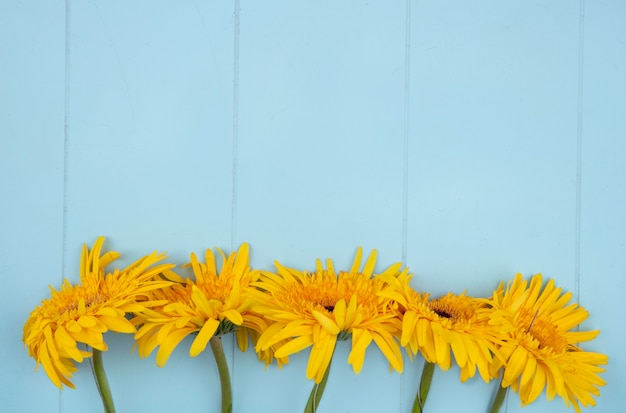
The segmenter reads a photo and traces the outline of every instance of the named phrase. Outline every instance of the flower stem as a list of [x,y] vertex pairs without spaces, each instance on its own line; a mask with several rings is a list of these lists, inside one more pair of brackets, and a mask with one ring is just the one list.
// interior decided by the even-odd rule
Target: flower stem
[[317,408],[321,400],[323,393],[325,389],[329,374],[332,361],[332,357],[329,363],[320,383],[315,383],[312,390],[303,413],[317,413]]
[[229,371],[220,336],[214,336],[209,340],[218,369],[221,385],[221,413],[232,413],[232,390]]
[[419,387],[413,406],[412,413],[423,413],[426,401],[430,388],[434,372],[435,364],[425,361],[423,369]]
[[104,413],[115,413],[115,409],[111,392],[104,368],[102,358],[102,351],[93,348],[92,351],[92,362],[91,364],[92,370],[97,387],[104,406]]
[[500,409],[503,404],[507,394],[508,388],[509,387],[502,387],[502,381],[498,386],[498,390],[496,394],[496,396],[489,411],[489,413],[499,413]]

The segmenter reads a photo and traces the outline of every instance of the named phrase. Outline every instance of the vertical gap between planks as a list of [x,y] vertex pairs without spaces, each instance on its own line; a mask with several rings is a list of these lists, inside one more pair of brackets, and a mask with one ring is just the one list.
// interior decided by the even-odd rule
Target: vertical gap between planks
[[[66,262],[65,258],[66,254],[67,230],[67,207],[68,169],[68,159],[69,151],[68,147],[69,133],[70,86],[70,34],[71,0],[65,0],[64,55],[64,108],[63,157],[63,172],[62,195],[61,237],[61,285],[66,271]],[[60,389],[58,395],[58,412],[62,413],[62,394]]]
[[[232,164],[231,168],[232,178],[231,215],[231,232],[230,237],[231,251],[235,250],[236,232],[237,192],[238,154],[238,132],[239,78],[239,28],[240,9],[239,0],[234,0],[233,29],[233,89],[232,142]],[[232,383],[234,383],[236,371],[235,368],[235,351],[236,339],[235,334],[229,334],[232,338],[230,347],[231,351],[230,360],[231,367],[231,388],[235,388]]]
[[66,266],[65,260],[66,236],[67,206],[68,169],[68,160],[69,120],[70,94],[70,87],[69,83],[70,75],[70,0],[65,0],[65,22],[64,67],[64,115],[63,154],[63,163],[62,214],[62,240],[61,277],[61,283],[63,280],[63,274],[65,274]]
[[233,93],[232,136],[232,160],[231,169],[232,179],[231,184],[232,188],[231,201],[231,232],[230,236],[231,250],[232,252],[235,246],[236,232],[237,193],[238,145],[238,117],[239,95],[239,16],[240,12],[239,7],[239,0],[234,0],[234,6],[233,19],[234,23],[233,46],[234,51],[233,70]]
[[578,30],[579,34],[578,41],[578,69],[577,90],[577,125],[576,148],[576,175],[575,236],[575,259],[574,268],[575,276],[574,293],[576,302],[580,303],[581,254],[581,222],[582,218],[581,214],[582,182],[582,158],[583,124],[583,83],[584,79],[583,75],[584,59],[584,0],[579,0],[579,13]]
[[[407,265],[408,200],[408,159],[409,137],[409,122],[410,100],[410,57],[411,21],[411,0],[405,0],[405,38],[404,61],[404,85],[403,108],[403,154],[402,201],[402,224],[401,259],[404,266]],[[398,407],[400,412],[405,410],[403,403],[404,398],[403,395],[405,376],[401,375],[400,380],[399,399],[400,401]],[[403,354],[404,363],[407,355]]]
[[404,77],[403,116],[403,169],[402,206],[402,246],[401,257],[403,265],[407,265],[407,241],[408,207],[408,158],[409,136],[410,83],[410,46],[411,24],[411,0],[406,0],[405,5],[405,32]]

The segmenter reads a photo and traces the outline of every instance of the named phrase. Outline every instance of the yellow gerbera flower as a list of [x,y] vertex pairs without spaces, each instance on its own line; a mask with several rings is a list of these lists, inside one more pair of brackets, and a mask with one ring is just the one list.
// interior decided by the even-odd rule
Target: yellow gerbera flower
[[409,352],[412,357],[420,352],[428,363],[434,363],[445,371],[451,367],[453,355],[456,363],[460,368],[460,378],[463,382],[475,375],[477,369],[485,382],[490,380],[489,368],[496,350],[499,332],[488,323],[490,310],[484,301],[464,294],[457,295],[450,293],[435,299],[431,298],[429,294],[416,292],[410,285],[411,277],[406,269],[397,277],[385,277],[388,286],[380,295],[395,301],[397,314],[402,323],[401,343]]
[[535,274],[528,283],[519,272],[505,290],[503,281],[494,293],[492,299],[493,311],[491,323],[510,336],[500,349],[503,359],[495,359],[492,365],[492,373],[496,374],[504,366],[501,386],[505,388],[509,386],[519,394],[523,405],[533,402],[545,388],[548,401],[552,400],[556,395],[560,396],[568,407],[573,404],[575,410],[580,413],[579,403],[584,406],[595,405],[595,401],[592,396],[600,396],[598,387],[606,384],[598,375],[605,370],[599,367],[609,361],[606,355],[582,350],[575,344],[592,340],[599,334],[599,330],[589,331],[571,331],[588,317],[588,312],[576,304],[568,304],[572,297],[571,293],[562,294],[561,288],[556,288],[552,279],[542,288],[542,274]]
[[[333,354],[337,340],[344,340],[352,336],[352,349],[347,360],[357,374],[362,370],[366,349],[373,339],[395,370],[402,373],[403,365],[400,347],[394,337],[401,326],[384,302],[377,294],[385,285],[380,277],[373,275],[376,258],[376,249],[372,252],[361,271],[362,250],[359,248],[350,271],[335,272],[332,261],[328,259],[326,270],[318,258],[315,273],[308,273],[285,267],[276,261],[277,273],[263,272],[256,285],[260,290],[253,294],[259,304],[255,306],[255,310],[274,322],[259,338],[257,349],[264,350],[277,345],[276,357],[285,357],[312,346],[305,376],[320,384],[327,369]],[[383,274],[396,274],[400,266],[400,262],[386,269]],[[277,344],[284,340],[290,340],[281,346]]]
[[105,266],[119,257],[119,252],[110,252],[100,255],[104,237],[98,237],[91,251],[83,244],[80,266],[80,284],[72,285],[66,278],[59,292],[50,285],[51,298],[43,300],[31,313],[24,326],[23,340],[28,349],[29,355],[37,360],[37,367],[41,364],[51,381],[61,389],[63,384],[71,388],[75,387],[69,379],[76,370],[74,362],[82,362],[85,357],[90,357],[92,353],[78,348],[78,343],[83,343],[96,350],[106,351],[107,347],[102,334],[109,331],[124,333],[133,333],[137,330],[125,317],[126,313],[138,311],[157,304],[149,299],[153,291],[171,284],[154,276],[174,266],[167,264],[150,267],[155,263],[163,259],[164,255],[154,253],[139,260],[124,269],[105,274]]
[[[188,335],[197,334],[189,351],[191,357],[195,357],[204,350],[212,337],[236,331],[240,348],[245,351],[248,341],[248,334],[255,340],[259,333],[267,328],[267,321],[250,309],[252,303],[249,297],[249,291],[255,278],[249,267],[249,246],[244,242],[237,253],[233,252],[226,258],[223,252],[217,249],[224,261],[218,276],[215,257],[211,249],[206,250],[205,263],[200,263],[195,254],[191,253],[191,265],[196,280],[178,278],[178,282],[168,288],[159,291],[157,295],[165,304],[159,307],[148,309],[138,314],[133,323],[142,325],[135,336],[140,357],[147,357],[159,345],[156,360],[157,365],[161,367],[165,365],[175,347]],[[270,351],[258,355],[267,362],[271,361],[272,355]],[[172,279],[177,277],[171,272],[167,275]],[[288,361],[281,358],[280,363]]]

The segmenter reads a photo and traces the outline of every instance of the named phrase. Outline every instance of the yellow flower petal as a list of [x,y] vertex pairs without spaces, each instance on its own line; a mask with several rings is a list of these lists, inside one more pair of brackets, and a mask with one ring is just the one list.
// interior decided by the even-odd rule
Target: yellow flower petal
[[234,324],[237,325],[241,325],[243,322],[243,318],[240,312],[236,310],[232,309],[231,310],[227,310],[222,312],[221,315],[229,320]]
[[336,335],[340,332],[340,330],[336,323],[325,315],[318,311],[314,310],[312,312],[313,317],[320,323],[329,334]]
[[298,352],[313,345],[313,341],[311,336],[301,336],[291,340],[279,348],[275,352],[275,357],[282,358]]
[[189,353],[191,357],[195,357],[203,351],[205,350],[206,346],[211,338],[212,338],[220,323],[219,321],[212,319],[208,319],[200,330],[198,334],[193,342]]
[[306,373],[307,379],[314,379],[316,383],[320,382],[327,368],[335,348],[336,336],[327,334],[324,334],[322,338],[318,342],[313,345],[307,366]]
[[135,333],[136,329],[134,325],[129,321],[124,318],[120,317],[98,316],[99,320],[110,330],[120,333]]
[[345,299],[341,298],[337,302],[334,307],[333,314],[334,317],[339,330],[343,330],[347,327],[346,318],[347,308]]
[[370,254],[365,264],[363,269],[362,274],[367,276],[370,277],[373,273],[377,257],[377,251],[374,249]]
[[402,356],[399,345],[389,333],[381,332],[372,332],[372,337],[381,351],[385,356],[391,365],[397,372],[402,373],[403,369],[403,361]]
[[[251,312],[250,307],[260,299],[268,299],[253,286],[261,274],[257,271],[253,273],[249,267],[249,247],[244,242],[238,252],[231,253],[227,258],[219,248],[215,249],[222,258],[222,265],[218,275],[214,251],[207,249],[205,253],[205,263],[200,262],[194,253],[190,255],[190,263],[196,280],[187,279],[183,282],[153,292],[152,303],[160,303],[141,311],[134,323],[143,325],[135,337],[141,354],[148,354],[156,348],[154,336],[159,350],[157,358],[162,365],[181,338],[178,332],[200,331],[190,347],[190,355],[195,356],[206,349],[207,344],[217,331],[221,334],[237,331],[238,344],[243,350],[247,347],[248,334],[254,334],[254,340],[258,340],[254,349],[259,353],[263,352],[271,358],[272,351],[271,347],[279,341],[268,335],[259,338],[261,330],[265,330],[268,324],[264,320],[265,313]],[[246,326],[236,330],[233,326]],[[176,281],[176,276],[167,278]],[[272,333],[280,331],[280,327]]]
[[354,329],[353,332],[352,345],[352,349],[349,355],[348,359],[348,363],[352,365],[355,373],[358,374],[362,369],[363,364],[366,350],[369,345],[373,339],[369,331],[358,329]]
[[401,345],[406,346],[409,342],[412,336],[414,336],[417,322],[417,316],[415,311],[407,311],[404,315],[402,323]]
[[[585,406],[594,403],[593,397],[599,394],[598,386],[604,385],[604,381],[597,375],[604,370],[597,365],[606,364],[606,358],[596,359],[590,353],[577,349],[573,344],[579,341],[589,341],[597,336],[597,331],[569,331],[588,317],[587,311],[575,304],[568,304],[572,297],[572,293],[563,293],[561,289],[556,287],[552,278],[542,287],[542,274],[535,274],[529,281],[523,279],[521,274],[516,274],[515,278],[505,287],[502,282],[489,301],[489,305],[494,309],[490,323],[506,334],[495,354],[489,370],[495,374],[504,365],[503,386],[509,386],[519,394],[523,404],[528,404],[535,400],[545,388],[547,400],[551,400],[558,394],[567,405],[573,405],[576,411],[580,411],[579,402]],[[576,355],[584,355],[579,360]]]
[[462,367],[465,366],[468,361],[468,355],[467,348],[465,343],[459,334],[451,333],[449,336],[449,342],[456,361],[458,365]]
[[166,363],[175,347],[187,336],[197,330],[193,328],[182,328],[184,329],[175,330],[164,339],[160,344],[159,349],[157,353],[156,359],[156,363],[158,367],[163,367]]
[[522,398],[522,401],[527,404],[531,403],[536,400],[543,390],[545,386],[546,382],[546,376],[544,370],[541,368],[537,368],[535,372],[534,378],[527,383],[530,387],[530,391],[525,395],[526,397]]
[[[321,380],[334,351],[335,341],[352,339],[352,348],[348,360],[358,374],[361,370],[365,356],[365,350],[373,338],[373,333],[378,333],[377,338],[383,350],[392,360],[396,367],[400,366],[399,346],[387,337],[400,333],[401,321],[391,312],[389,300],[379,294],[386,285],[383,278],[374,273],[377,252],[372,251],[361,272],[362,248],[358,248],[349,271],[336,271],[331,258],[325,261],[326,269],[319,259],[315,261],[315,271],[311,273],[285,267],[276,261],[276,273],[260,272],[254,284],[258,291],[251,294],[255,301],[254,311],[263,315],[273,324],[259,337],[256,350],[265,350],[283,340],[299,340],[282,346],[275,354],[281,356],[304,349],[312,343],[312,347],[307,365],[306,377]],[[399,268],[396,263],[392,270],[383,271],[388,276],[395,276]]]

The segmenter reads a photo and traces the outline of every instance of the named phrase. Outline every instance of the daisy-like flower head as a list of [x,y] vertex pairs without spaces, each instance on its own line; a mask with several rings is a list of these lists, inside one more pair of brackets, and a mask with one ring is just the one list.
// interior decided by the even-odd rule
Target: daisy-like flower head
[[[156,362],[159,367],[164,366],[176,346],[188,335],[196,335],[189,352],[191,357],[195,357],[206,349],[207,344],[212,337],[237,331],[237,339],[240,347],[244,352],[248,344],[248,335],[254,340],[268,327],[266,321],[250,309],[252,303],[249,296],[249,292],[256,273],[249,270],[249,244],[243,243],[237,253],[233,252],[227,258],[222,251],[217,249],[224,262],[218,274],[214,253],[210,248],[206,250],[205,263],[200,262],[192,252],[190,264],[196,280],[184,279],[170,272],[166,275],[177,282],[170,287],[159,291],[156,296],[163,301],[163,305],[155,308],[151,308],[138,314],[133,323],[141,326],[135,336],[139,357],[147,357],[158,346]],[[271,349],[258,355],[268,363],[272,360]],[[279,364],[288,361],[281,358]]]
[[[312,346],[305,376],[320,384],[333,355],[337,340],[352,339],[352,349],[347,360],[357,374],[362,370],[366,349],[373,340],[394,368],[401,373],[403,368],[402,355],[395,337],[401,326],[378,293],[384,286],[382,279],[373,274],[376,258],[376,250],[372,252],[361,271],[362,250],[359,248],[350,271],[335,271],[332,261],[328,259],[326,270],[318,258],[315,272],[309,273],[287,268],[276,261],[277,273],[263,272],[256,285],[259,289],[254,295],[258,303],[254,309],[273,322],[258,340],[257,349],[264,350],[276,344],[276,357],[285,357]],[[385,274],[396,274],[402,264],[398,263],[385,270]],[[289,341],[280,345],[283,340]]]
[[548,401],[559,395],[567,406],[573,405],[575,410],[580,413],[580,402],[583,406],[596,405],[592,396],[599,396],[598,386],[605,385],[605,381],[600,378],[598,374],[604,371],[599,365],[607,364],[608,359],[606,355],[585,351],[579,348],[576,343],[590,341],[599,334],[599,330],[591,331],[571,331],[588,317],[588,311],[576,304],[569,304],[572,297],[571,293],[562,294],[561,288],[556,288],[552,278],[542,289],[542,275],[537,274],[531,278],[530,283],[522,278],[518,273],[505,290],[503,281],[494,293],[492,299],[493,311],[491,323],[509,336],[500,349],[502,360],[495,359],[491,370],[495,375],[504,366],[502,381],[502,387],[510,387],[519,394],[523,405],[533,402],[545,388]]
[[410,285],[411,277],[406,269],[397,277],[384,277],[389,286],[380,294],[396,303],[395,307],[398,318],[402,321],[401,343],[409,352],[410,357],[420,352],[427,362],[437,364],[444,372],[452,366],[452,355],[460,369],[462,382],[474,376],[477,369],[485,382],[490,381],[489,367],[497,350],[495,344],[498,340],[499,332],[488,324],[490,310],[484,301],[464,294],[456,295],[451,293],[435,299],[430,298],[429,294],[416,292]]
[[43,300],[31,313],[24,326],[23,340],[31,357],[35,358],[37,367],[41,364],[51,381],[60,388],[64,386],[75,387],[69,379],[76,370],[75,362],[82,362],[85,357],[90,357],[92,353],[78,348],[78,342],[100,351],[106,351],[107,347],[102,334],[109,331],[124,333],[133,333],[137,330],[125,317],[127,313],[143,310],[158,303],[151,300],[151,295],[155,290],[171,284],[156,276],[174,266],[173,264],[152,265],[163,259],[164,255],[154,253],[139,260],[122,270],[116,269],[111,273],[105,273],[105,266],[119,257],[119,253],[113,252],[101,253],[104,237],[99,237],[90,252],[84,244],[82,251],[80,266],[80,284],[72,285],[66,278],[59,292],[50,285],[51,298]]

